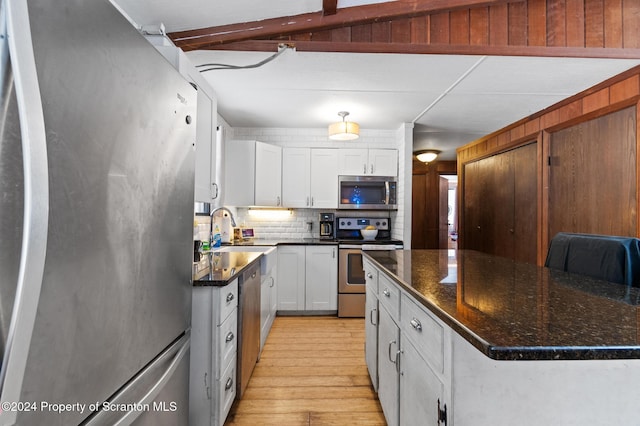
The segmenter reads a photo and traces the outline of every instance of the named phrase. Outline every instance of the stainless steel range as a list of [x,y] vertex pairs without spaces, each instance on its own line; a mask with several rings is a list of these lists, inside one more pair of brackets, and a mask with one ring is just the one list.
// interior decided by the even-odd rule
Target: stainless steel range
[[[352,217],[336,218],[336,237],[339,243],[338,276],[338,317],[365,317],[365,279],[362,260],[362,250],[395,250],[403,248],[403,241],[391,239],[391,231],[390,218],[386,217],[382,218]],[[375,240],[364,240],[359,230],[371,225],[375,226],[378,231]]]

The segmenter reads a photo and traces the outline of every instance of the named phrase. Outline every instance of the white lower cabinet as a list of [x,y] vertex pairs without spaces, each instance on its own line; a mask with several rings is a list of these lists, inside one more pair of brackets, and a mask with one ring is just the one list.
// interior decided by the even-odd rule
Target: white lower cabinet
[[301,312],[337,311],[337,245],[292,246],[281,245],[278,249],[278,272],[277,276],[278,288],[278,296],[277,311]]
[[402,334],[400,390],[400,421],[402,425],[412,425],[427,424],[438,425],[439,412],[446,410],[447,403],[440,396],[445,394],[445,386],[429,367],[412,343]]
[[395,426],[399,424],[399,380],[400,330],[393,318],[381,302],[379,309],[378,342],[378,397],[386,419],[389,426]]
[[277,265],[275,265],[269,270],[265,272],[267,273],[261,276],[261,319],[260,323],[261,327],[260,346],[260,352],[264,346],[265,342],[275,318],[277,309],[277,288],[276,284],[277,272]]
[[223,287],[205,286],[192,288],[192,325],[191,334],[189,402],[189,426],[218,426],[223,425],[230,409],[236,393],[237,325],[238,279],[234,279],[229,285]]
[[[363,264],[367,286],[367,318],[365,318],[365,356],[371,379],[378,393],[378,397],[387,421],[388,425],[451,425],[453,416],[450,411],[452,398],[451,389],[452,337],[450,328],[443,323],[426,309],[419,305],[393,281],[365,258]],[[377,347],[377,361],[372,354],[372,350]],[[377,299],[375,290],[377,286]]]
[[376,392],[378,391],[378,321],[379,323],[378,300],[377,295],[367,286],[366,292],[365,325],[365,359],[368,371],[370,375],[373,387]]

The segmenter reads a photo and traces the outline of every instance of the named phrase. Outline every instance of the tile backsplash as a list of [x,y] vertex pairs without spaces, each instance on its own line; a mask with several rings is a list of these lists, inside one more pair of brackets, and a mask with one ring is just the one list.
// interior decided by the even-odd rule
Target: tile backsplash
[[[389,217],[391,212],[384,212],[337,211],[329,209],[297,209],[281,210],[238,208],[232,208],[237,226],[253,228],[257,239],[277,240],[290,239],[319,238],[319,215],[322,211],[335,213],[337,217],[343,216],[368,217]],[[196,216],[195,220],[200,224],[206,224],[208,230],[209,216]]]

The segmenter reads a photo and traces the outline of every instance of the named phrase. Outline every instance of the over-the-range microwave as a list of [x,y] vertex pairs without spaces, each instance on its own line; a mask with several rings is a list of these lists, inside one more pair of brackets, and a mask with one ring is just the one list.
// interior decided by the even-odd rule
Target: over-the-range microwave
[[397,183],[395,177],[373,176],[339,176],[339,198],[338,203],[339,209],[368,209],[373,210],[377,209],[392,210],[397,209]]

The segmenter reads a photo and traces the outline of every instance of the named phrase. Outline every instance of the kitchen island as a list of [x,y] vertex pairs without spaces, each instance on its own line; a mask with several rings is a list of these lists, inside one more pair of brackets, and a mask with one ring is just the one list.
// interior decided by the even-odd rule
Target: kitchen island
[[[369,315],[367,326],[375,322],[379,333],[367,335],[368,360],[372,358],[370,336],[378,336],[376,374],[380,379],[379,395],[389,424],[411,424],[416,418],[433,418],[433,424],[466,425],[558,424],[565,425],[635,424],[640,416],[640,408],[636,402],[640,380],[640,336],[638,322],[639,289],[610,283],[472,251],[421,250],[365,252],[365,271],[367,275]],[[395,382],[397,373],[396,395],[388,395]]]

